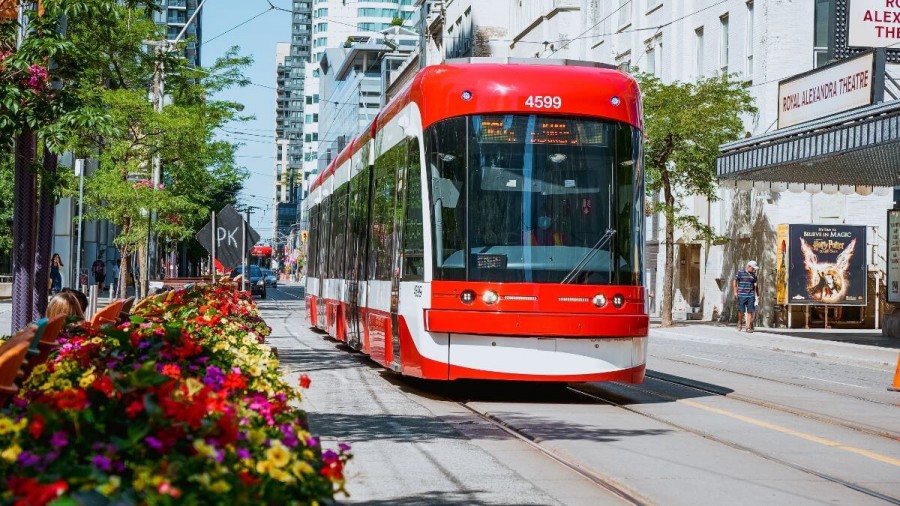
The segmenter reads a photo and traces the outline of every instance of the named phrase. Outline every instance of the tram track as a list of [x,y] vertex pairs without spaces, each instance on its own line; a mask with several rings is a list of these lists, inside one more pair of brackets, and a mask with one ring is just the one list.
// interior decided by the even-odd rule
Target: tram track
[[564,467],[574,472],[599,487],[616,496],[625,502],[637,506],[650,506],[652,502],[620,484],[602,476],[581,465],[573,459],[568,458],[542,444],[538,439],[495,416],[477,409],[465,401],[448,399],[495,427],[512,436]]
[[[652,420],[657,422],[737,450],[749,453],[763,459],[819,478],[894,505],[900,506],[900,499],[843,479],[776,456],[730,440],[719,437],[711,433],[668,420],[666,418],[645,412],[639,409],[633,408],[622,403],[618,394],[589,391],[568,385],[567,390],[572,393],[597,402],[603,403]],[[671,402],[676,402],[678,398],[640,386],[632,385],[621,385],[648,395],[653,395]],[[688,385],[673,382],[672,383],[694,388]]]
[[[853,430],[861,433],[889,439],[893,441],[900,441],[900,433],[886,429],[863,424],[833,416],[797,408],[755,397],[742,394],[723,388],[715,388],[699,381],[695,381],[677,377],[656,371],[647,371],[646,377],[655,380],[694,389],[704,393],[723,397],[775,410],[816,421]],[[658,356],[652,356],[657,359],[735,375],[776,384],[790,386],[884,406],[900,406],[896,404],[884,402],[833,390],[800,383],[766,377],[719,367],[709,366],[688,361]]]
[[[569,385],[565,391],[588,400],[593,403],[606,404],[732,449],[748,453],[762,459],[846,488],[853,491],[884,502],[900,506],[900,499],[873,489],[754,448],[644,411],[636,407],[629,406],[627,396],[614,392],[607,392],[589,387],[590,392],[581,385]],[[461,400],[458,395],[436,392],[432,389],[419,385],[413,388],[425,395],[437,395],[459,406],[485,422],[522,442],[541,454],[628,504],[649,505],[655,503],[634,490],[598,473],[546,444],[540,439],[495,415],[474,406],[474,400]],[[890,432],[844,420],[838,420],[819,414],[736,393],[697,381],[675,377],[656,372],[647,372],[647,378],[651,381],[642,385],[616,385],[672,402],[678,401],[679,397],[660,390],[661,385],[667,385],[690,389],[706,395],[726,397],[736,401],[761,407],[895,441],[898,437]],[[288,309],[292,300],[272,300],[279,309]],[[747,376],[774,382],[769,378],[757,377],[742,373]],[[286,292],[291,298],[300,299],[296,295]],[[700,366],[709,369],[720,370],[720,368]]]

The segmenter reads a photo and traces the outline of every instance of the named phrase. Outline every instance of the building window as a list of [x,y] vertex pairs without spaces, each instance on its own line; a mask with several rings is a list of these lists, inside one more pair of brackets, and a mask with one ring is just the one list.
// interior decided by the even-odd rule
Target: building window
[[646,70],[648,74],[656,75],[656,54],[652,39],[645,42],[647,45],[646,54],[647,61]]
[[696,69],[696,76],[699,78],[704,76],[704,57],[705,59],[704,50],[704,28],[701,26],[695,30],[695,47]]
[[632,9],[632,0],[619,0],[618,16],[619,26],[620,31],[627,27],[631,25],[632,19],[631,13]]
[[623,72],[631,72],[631,51],[626,52],[616,58],[616,65],[619,70]]
[[320,8],[315,11],[315,16],[320,18],[328,16],[328,9],[326,8]]
[[834,0],[816,0],[814,18],[815,22],[814,31],[814,67],[818,67],[829,63],[829,52],[833,39],[833,32],[834,28],[832,23]]
[[720,39],[719,62],[720,69],[722,73],[727,73],[729,65],[729,17],[727,13],[720,18]]
[[747,11],[747,23],[746,56],[746,67],[745,71],[747,80],[752,80],[753,76],[753,65],[754,43],[754,5],[752,0],[746,3]]

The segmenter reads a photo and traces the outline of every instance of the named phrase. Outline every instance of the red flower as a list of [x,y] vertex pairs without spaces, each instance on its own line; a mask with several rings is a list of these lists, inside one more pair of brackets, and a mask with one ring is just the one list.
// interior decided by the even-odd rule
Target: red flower
[[237,373],[231,373],[227,374],[223,383],[223,387],[229,390],[238,389],[242,389],[246,388],[247,384],[246,378],[244,378],[241,374]]
[[109,376],[100,376],[93,382],[92,387],[97,390],[103,393],[108,397],[112,397],[115,389],[112,380]]
[[10,490],[17,499],[13,504],[16,506],[43,506],[56,499],[68,490],[68,485],[63,479],[49,484],[40,484],[33,478],[12,477],[8,479],[7,484]]
[[161,373],[164,375],[174,379],[181,379],[181,369],[178,365],[174,364],[167,364],[163,366]]
[[242,471],[237,474],[239,478],[245,485],[250,486],[258,484],[260,481],[259,479],[252,476],[248,471]]
[[80,410],[87,406],[86,395],[83,389],[70,389],[57,393],[54,398],[54,401],[58,409],[69,409]]
[[307,389],[310,387],[311,381],[310,377],[306,374],[302,374],[299,379],[299,384],[301,388]]
[[333,481],[339,481],[343,479],[343,465],[340,461],[336,461],[326,465],[326,466],[321,469],[320,473],[327,478]]
[[41,434],[43,433],[44,427],[44,419],[40,414],[36,414],[29,425],[29,431],[32,436],[36,439],[40,438]]
[[129,418],[133,418],[143,411],[144,407],[144,404],[142,400],[135,400],[129,404],[126,408],[126,414]]

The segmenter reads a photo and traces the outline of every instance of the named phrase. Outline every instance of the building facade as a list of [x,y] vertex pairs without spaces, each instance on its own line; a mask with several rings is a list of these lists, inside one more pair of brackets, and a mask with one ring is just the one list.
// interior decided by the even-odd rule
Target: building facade
[[[750,0],[713,1],[617,0],[607,2],[541,0],[509,3],[510,35],[509,50],[510,56],[592,60],[650,73],[667,82],[688,82],[726,72],[743,81],[760,113],[745,119],[746,137],[777,131],[779,81],[828,63],[834,51],[835,0],[798,1]],[[887,187],[820,185],[789,185],[776,182],[724,181],[714,202],[695,195],[683,195],[682,208],[728,240],[720,246],[692,240],[691,230],[677,230],[675,240],[675,317],[711,320],[732,317],[731,279],[747,260],[756,259],[761,265],[760,278],[763,290],[760,311],[761,321],[768,325],[774,320],[775,238],[777,225],[785,223],[850,224],[869,226],[868,264],[874,279],[884,268],[885,244],[884,213],[894,202]],[[660,216],[649,217],[645,280],[650,294],[661,295],[664,260],[661,252],[664,222]],[[653,297],[650,311],[658,313],[660,302],[660,296]]]
[[[172,41],[178,37],[196,11],[200,0],[156,0],[158,11],[154,13],[154,21],[159,25],[165,28],[165,33],[168,40]],[[187,41],[186,45],[185,56],[194,66],[199,67],[201,63],[202,23],[202,11],[187,28],[182,39]]]

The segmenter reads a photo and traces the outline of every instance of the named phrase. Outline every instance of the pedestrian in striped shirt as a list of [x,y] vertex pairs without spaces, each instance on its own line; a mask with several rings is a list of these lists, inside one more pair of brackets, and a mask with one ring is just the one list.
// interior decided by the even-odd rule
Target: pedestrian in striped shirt
[[738,306],[738,315],[737,330],[741,332],[743,325],[742,317],[745,317],[747,332],[753,332],[753,318],[756,308],[756,301],[758,297],[758,286],[756,274],[758,266],[757,261],[751,260],[745,265],[744,269],[738,271],[733,281],[733,287],[734,293]]

